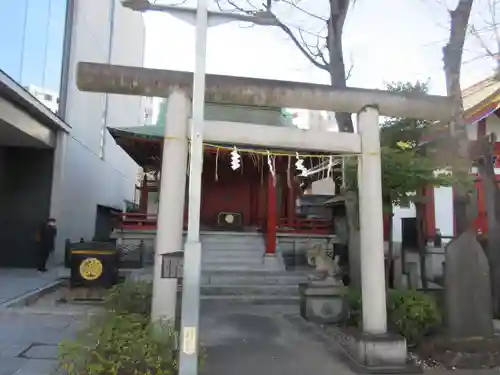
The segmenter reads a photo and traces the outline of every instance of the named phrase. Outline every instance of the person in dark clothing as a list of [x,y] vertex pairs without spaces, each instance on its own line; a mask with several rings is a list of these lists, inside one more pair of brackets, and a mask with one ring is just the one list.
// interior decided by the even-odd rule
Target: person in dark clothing
[[57,233],[56,220],[50,217],[46,222],[41,225],[39,229],[37,238],[38,242],[38,258],[37,267],[38,271],[43,272],[47,271],[46,267],[46,263],[50,254],[54,251],[55,245],[55,240]]

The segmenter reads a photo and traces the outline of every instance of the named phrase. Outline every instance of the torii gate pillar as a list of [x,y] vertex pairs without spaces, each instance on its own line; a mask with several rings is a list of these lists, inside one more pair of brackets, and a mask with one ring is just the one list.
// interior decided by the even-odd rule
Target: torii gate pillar
[[361,268],[362,305],[370,307],[363,309],[363,328],[365,332],[372,334],[384,334],[387,330],[386,293],[385,276],[384,253],[382,191],[381,178],[381,163],[379,125],[379,114],[377,109],[373,107],[366,107],[358,115],[358,127],[362,142],[362,153],[358,161],[359,216],[360,220]]
[[154,276],[152,306],[152,320],[175,320],[177,289],[177,278],[163,278],[163,266],[162,257],[166,254],[181,251],[183,247],[183,226],[184,204],[183,196],[185,191],[188,148],[188,142],[186,135],[188,128],[188,119],[190,111],[190,101],[183,90],[176,90],[169,96],[166,122],[163,146],[159,199],[159,211],[155,244]]

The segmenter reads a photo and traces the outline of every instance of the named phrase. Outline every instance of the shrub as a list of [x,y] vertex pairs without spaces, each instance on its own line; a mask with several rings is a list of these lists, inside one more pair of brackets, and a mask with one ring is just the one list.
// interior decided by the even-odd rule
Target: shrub
[[362,311],[361,292],[356,289],[349,289],[347,296],[348,310],[347,325],[356,327],[361,328],[362,324]]
[[118,314],[138,314],[149,317],[151,313],[152,295],[152,282],[144,281],[136,281],[128,280],[123,283],[113,287],[105,298],[104,305],[105,309],[109,312],[114,312]]
[[78,335],[77,340],[67,341],[60,344],[60,366],[70,375],[166,375],[175,374],[177,370],[177,335],[170,326],[149,323],[150,317],[138,314],[122,314],[108,313],[94,319],[89,327]]
[[417,343],[424,337],[436,331],[441,324],[442,318],[441,313],[434,298],[431,296],[422,292],[409,290],[407,291],[391,291],[388,300],[388,321],[390,328],[404,336],[408,342],[413,344]]
[[[390,330],[403,336],[411,344],[417,343],[424,337],[435,332],[441,324],[442,319],[441,313],[435,300],[433,297],[422,292],[410,290],[389,290],[387,297],[387,302],[388,324]],[[349,314],[347,320],[347,325],[361,327],[362,325],[362,311],[361,292],[354,290],[350,290],[348,294]]]

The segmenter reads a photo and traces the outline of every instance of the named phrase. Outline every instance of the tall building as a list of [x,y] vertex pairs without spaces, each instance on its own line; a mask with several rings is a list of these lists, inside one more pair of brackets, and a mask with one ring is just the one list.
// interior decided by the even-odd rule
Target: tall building
[[52,111],[52,112],[57,114],[59,109],[59,93],[52,91],[47,90],[36,86],[31,84],[24,88],[39,101]]
[[334,112],[326,111],[313,110],[301,109],[289,110],[292,114],[294,126],[295,125],[300,128],[305,129],[315,130],[330,131],[334,131],[338,130]]
[[0,127],[0,265],[17,266],[33,266],[34,236],[39,223],[51,215],[57,218],[59,231],[57,259],[62,259],[62,246],[66,237],[73,241],[104,236],[108,230],[112,210],[122,210],[125,201],[133,201],[138,166],[116,144],[106,128],[111,127],[138,126],[144,124],[143,98],[79,92],[75,82],[77,62],[83,61],[142,66],[145,31],[142,15],[122,7],[119,0],[0,0]]
[[153,125],[156,123],[155,116],[155,98],[150,97],[146,97],[143,102],[144,106],[144,125]]

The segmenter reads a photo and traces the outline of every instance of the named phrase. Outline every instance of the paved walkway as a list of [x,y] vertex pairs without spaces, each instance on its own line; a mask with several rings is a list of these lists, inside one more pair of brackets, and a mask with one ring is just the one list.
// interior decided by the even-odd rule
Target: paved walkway
[[334,355],[319,340],[303,331],[293,321],[293,317],[298,315],[298,307],[281,307],[232,305],[222,302],[211,302],[202,304],[200,340],[208,355],[202,375],[253,375],[257,374],[274,375],[302,375],[306,374],[323,375],[337,374],[342,375],[353,374],[350,370],[336,359]]
[[17,311],[9,309],[0,313],[0,375],[52,375],[57,367],[58,344],[61,340],[71,338],[86,319],[81,316],[42,314],[35,314],[23,310]]
[[[306,374],[323,375],[349,375],[353,374],[347,366],[338,360],[335,354],[335,347],[328,346],[298,318],[298,306],[254,306],[243,304],[231,304],[221,301],[203,301],[201,311],[201,342],[207,353],[207,359],[201,375],[253,375],[257,374],[274,375],[302,375]],[[41,313],[34,309],[0,309],[0,375],[51,375],[57,366],[58,344],[61,340],[71,338],[86,319],[84,314],[69,314],[63,311],[56,313]],[[32,270],[0,269],[0,305],[10,300],[54,282],[58,275],[58,269],[42,275]],[[496,375],[500,373],[497,369],[486,371],[453,371],[454,375]],[[433,371],[425,371],[426,375],[444,375],[451,372]]]
[[0,268],[0,306],[5,303],[11,300],[50,284],[57,280],[58,276],[58,269],[54,268],[48,272],[42,274],[33,269],[24,269]]

